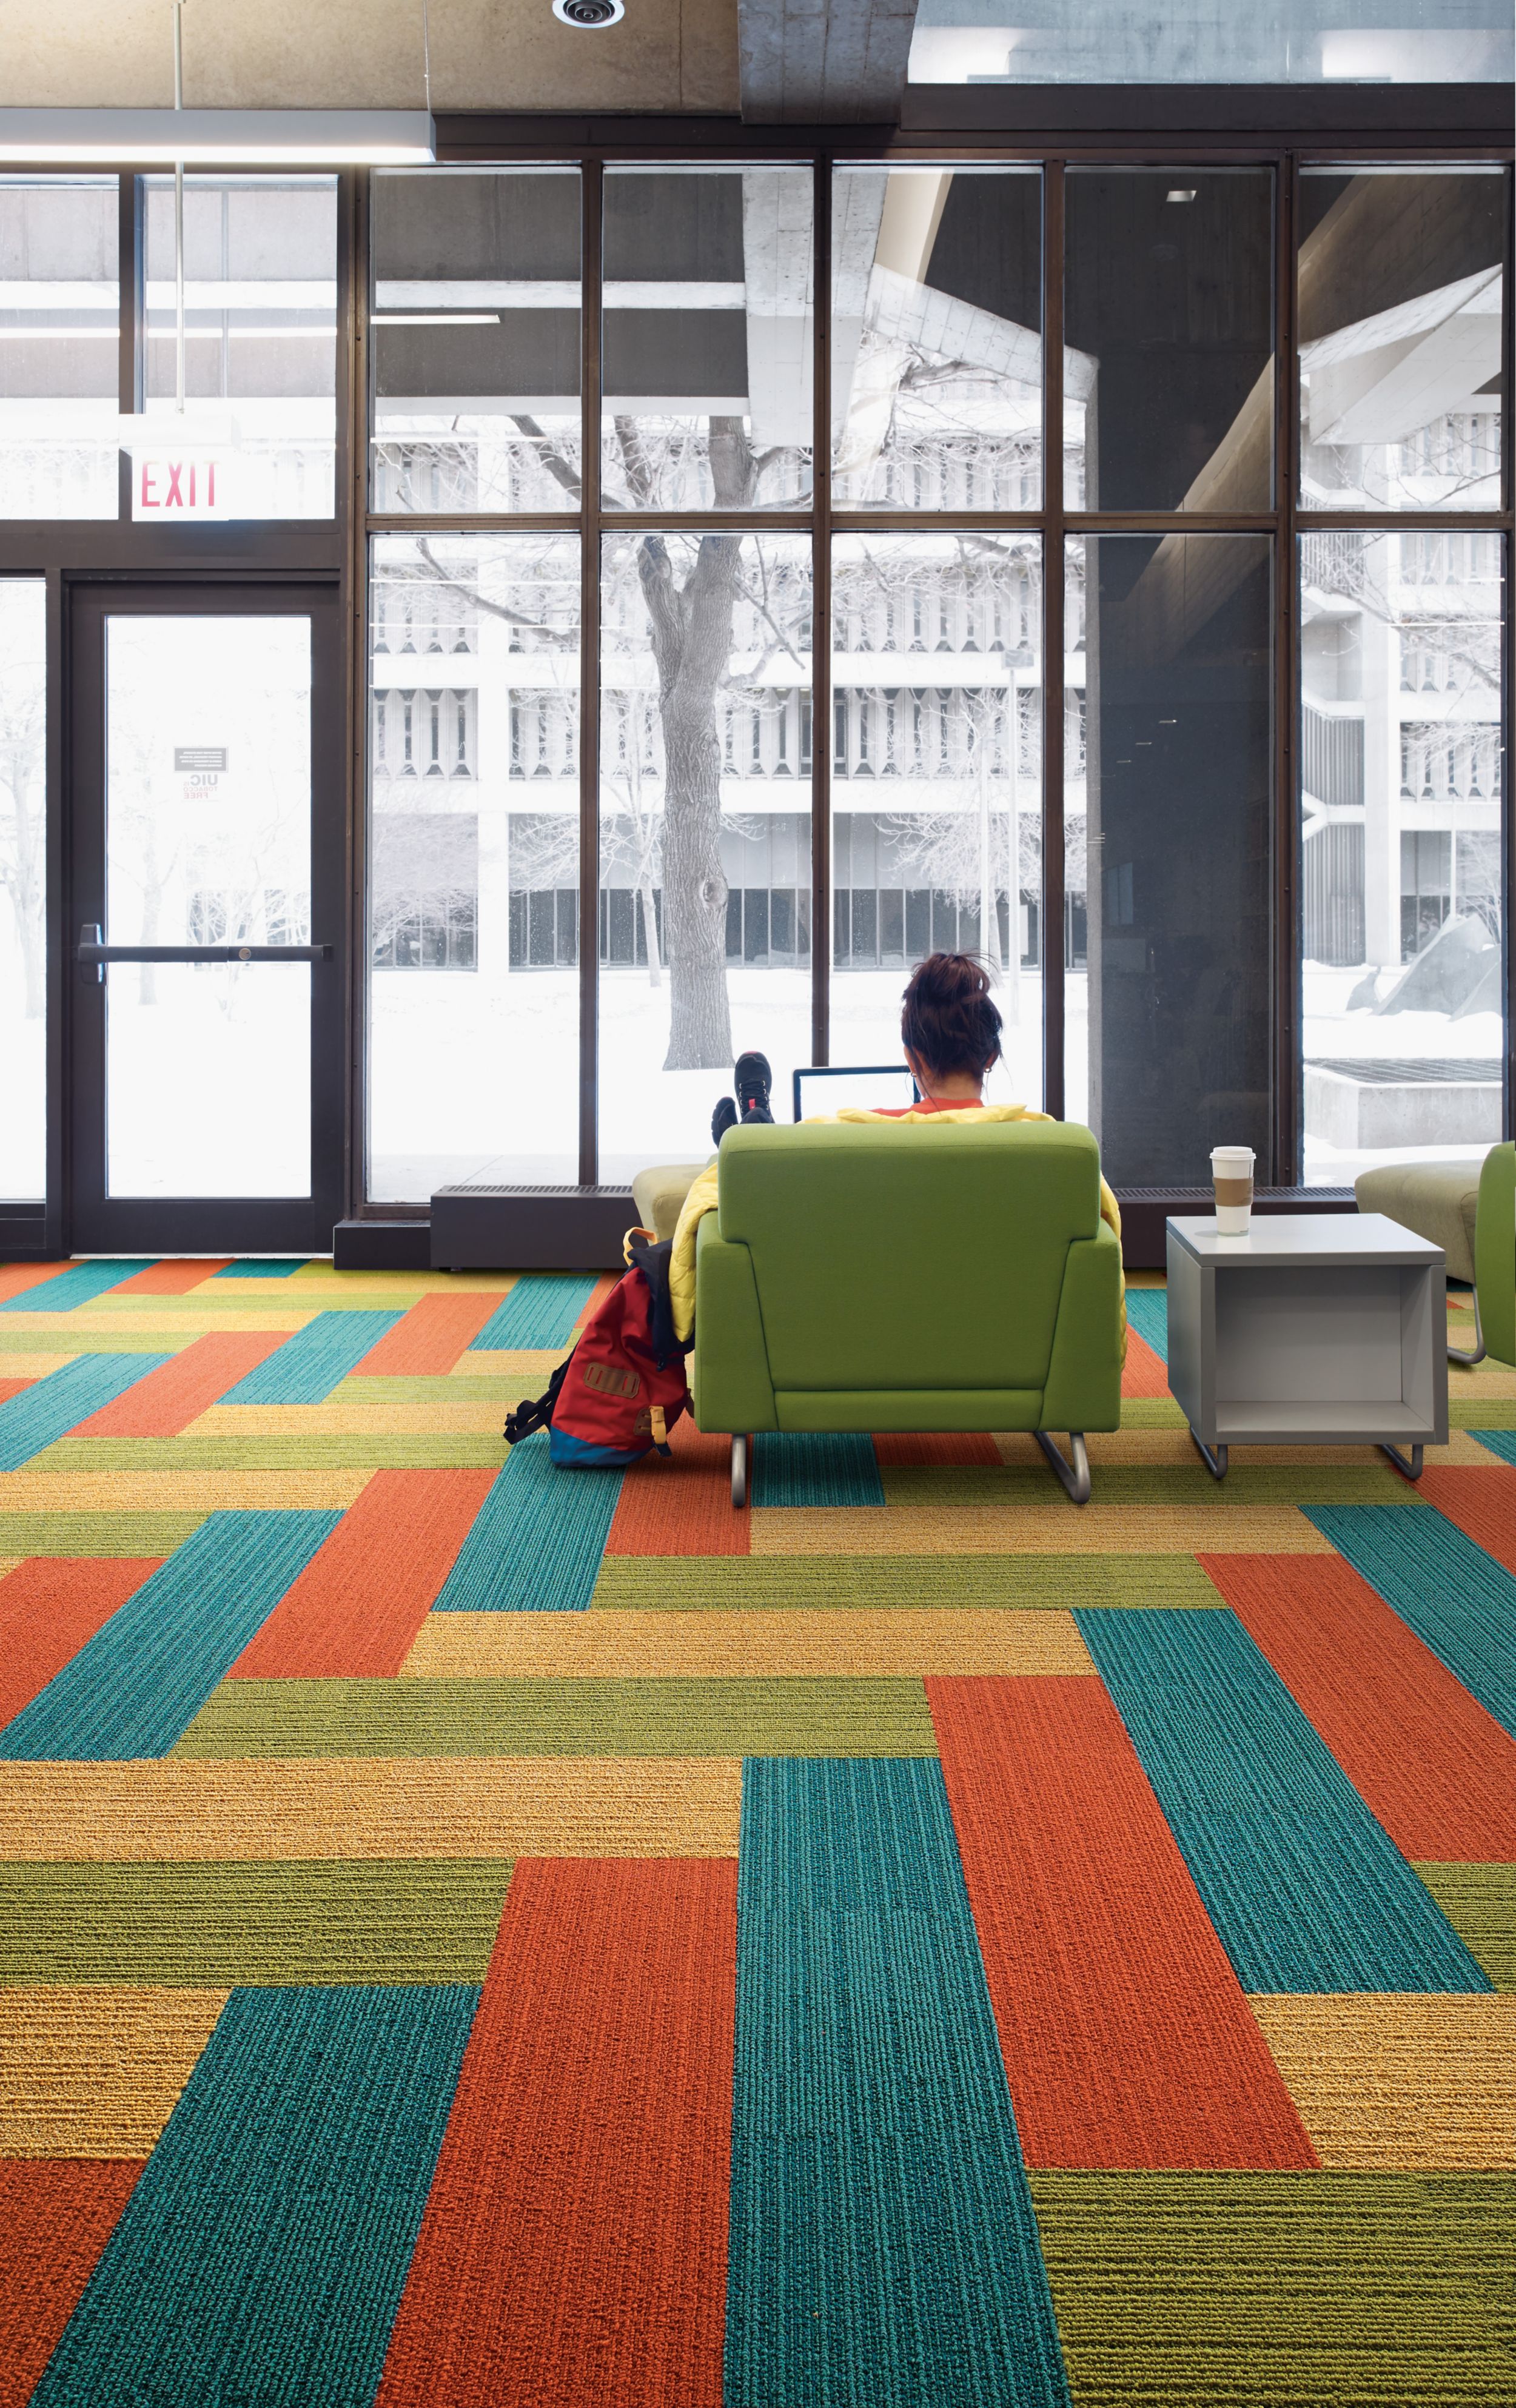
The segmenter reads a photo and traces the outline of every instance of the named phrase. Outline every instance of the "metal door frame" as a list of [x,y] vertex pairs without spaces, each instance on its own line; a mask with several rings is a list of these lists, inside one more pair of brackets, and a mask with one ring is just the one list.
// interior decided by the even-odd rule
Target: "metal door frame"
[[[68,760],[64,778],[66,883],[63,914],[67,1081],[64,1242],[69,1252],[88,1254],[322,1254],[343,1209],[346,1187],[345,1098],[349,934],[343,629],[337,580],[293,575],[266,580],[167,578],[150,581],[80,581],[68,592]],[[81,926],[105,922],[106,620],[122,616],[308,616],[311,624],[311,1195],[306,1197],[111,1197],[107,1194],[105,1013],[94,1003],[106,985],[78,953]]]

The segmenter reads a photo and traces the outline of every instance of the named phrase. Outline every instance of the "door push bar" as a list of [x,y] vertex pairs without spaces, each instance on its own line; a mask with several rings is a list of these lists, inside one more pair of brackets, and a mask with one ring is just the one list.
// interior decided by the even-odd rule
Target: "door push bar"
[[93,968],[96,982],[102,982],[107,963],[175,963],[206,964],[258,962],[307,962],[331,960],[334,952],[331,945],[291,947],[243,945],[201,946],[109,945],[103,942],[100,924],[83,924],[75,959],[87,968]]

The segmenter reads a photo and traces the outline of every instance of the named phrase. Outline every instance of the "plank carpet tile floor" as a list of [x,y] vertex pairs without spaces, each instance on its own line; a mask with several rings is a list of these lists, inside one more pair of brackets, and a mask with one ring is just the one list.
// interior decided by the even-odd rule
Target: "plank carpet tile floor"
[[541,1437],[508,1451],[505,1412],[540,1391],[610,1281],[603,1273],[337,1273],[328,1261],[172,1260],[0,1266],[0,2408],[1511,2408],[1516,2361],[1516,1372],[1490,1363],[1451,1375],[1450,1440],[1413,1488],[1372,1449],[1238,1448],[1223,1484],[1206,1473],[1168,1388],[1162,1276],[1133,1274],[1121,1429],[1091,1436],[1092,1502],[1073,1508],[1025,1433],[759,1436],[749,1512],[730,1507],[726,1438],[677,1425],[671,1455],[623,1472],[558,1471]]

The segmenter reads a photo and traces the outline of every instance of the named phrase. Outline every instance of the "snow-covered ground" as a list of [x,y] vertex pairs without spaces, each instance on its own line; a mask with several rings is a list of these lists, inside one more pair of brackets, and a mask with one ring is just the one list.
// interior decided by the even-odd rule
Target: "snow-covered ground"
[[[577,1180],[577,975],[572,969],[518,974],[492,988],[471,975],[379,970],[374,974],[370,1060],[370,1196],[377,1201],[424,1200],[437,1186],[474,1179],[559,1183]],[[651,987],[646,970],[618,969],[602,973],[599,1060],[600,1178],[609,1184],[658,1162],[706,1158],[712,1107],[731,1082],[720,1070],[663,1071],[668,1026],[668,986]],[[776,1118],[790,1118],[793,1070],[811,1061],[810,986],[808,973],[734,966],[728,974],[734,1051],[762,1050],[773,1068]],[[899,1008],[904,971],[841,972],[833,979],[831,1059],[835,1064],[882,1065],[900,1059]],[[1006,1030],[1007,1060],[991,1078],[992,1099],[1040,1104],[1040,995],[1035,979],[1019,982],[1019,1016]]]

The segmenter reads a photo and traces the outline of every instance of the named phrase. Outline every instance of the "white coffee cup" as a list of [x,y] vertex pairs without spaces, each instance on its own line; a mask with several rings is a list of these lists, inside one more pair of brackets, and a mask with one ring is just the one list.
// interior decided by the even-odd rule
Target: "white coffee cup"
[[1248,1146],[1213,1148],[1210,1155],[1214,1188],[1218,1235],[1241,1236],[1249,1233],[1253,1192],[1254,1151]]

